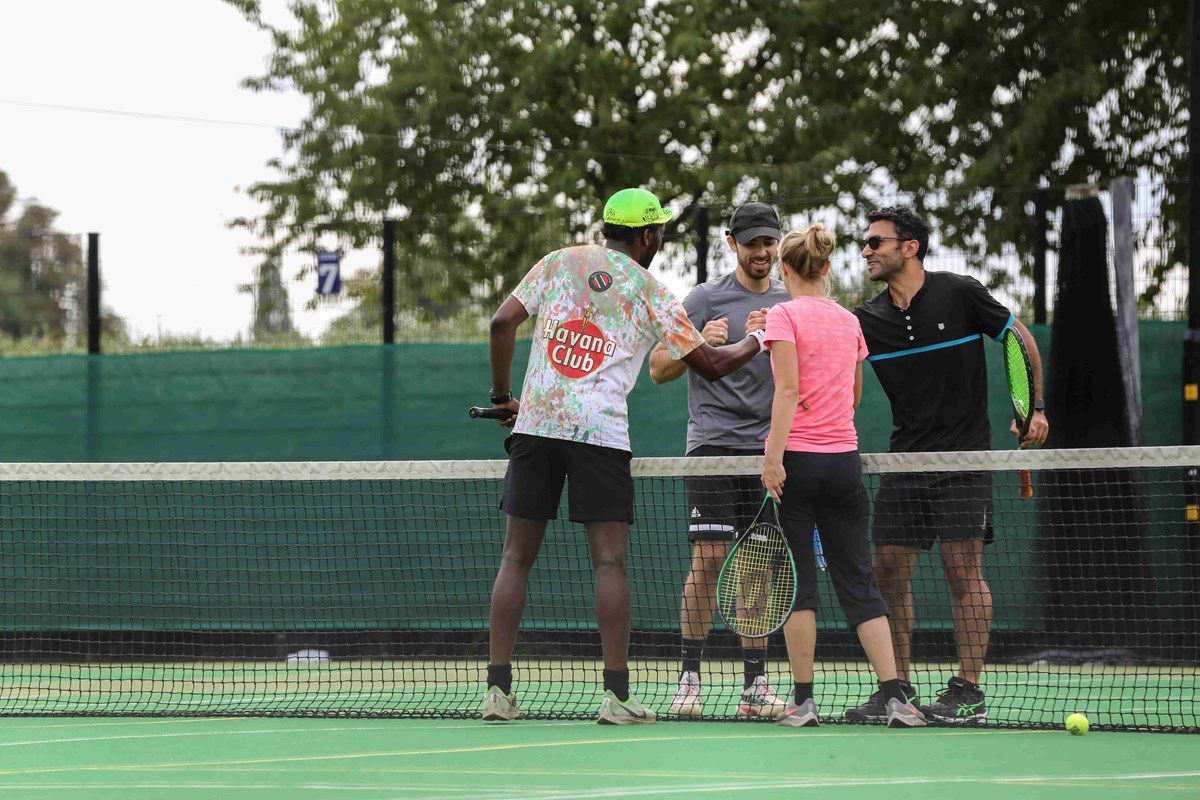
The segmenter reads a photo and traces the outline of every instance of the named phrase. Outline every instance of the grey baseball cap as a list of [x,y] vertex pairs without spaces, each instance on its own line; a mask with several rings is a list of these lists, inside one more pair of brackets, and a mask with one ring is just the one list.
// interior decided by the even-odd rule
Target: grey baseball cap
[[765,203],[751,202],[739,206],[732,214],[727,235],[732,235],[737,243],[745,245],[757,237],[765,236],[779,240],[783,237],[778,215],[774,207]]

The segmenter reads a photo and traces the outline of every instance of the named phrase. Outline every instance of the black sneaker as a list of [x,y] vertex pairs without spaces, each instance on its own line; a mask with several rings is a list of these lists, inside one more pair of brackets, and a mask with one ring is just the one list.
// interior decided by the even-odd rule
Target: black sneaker
[[[882,690],[876,690],[863,705],[844,710],[845,719],[858,722],[882,722],[887,720],[888,710],[882,694]],[[914,706],[919,706],[919,699],[911,684],[905,681],[900,684],[901,688],[905,693],[910,703]]]
[[981,688],[958,677],[953,677],[948,682],[946,689],[940,692],[936,701],[928,706],[919,707],[929,721],[941,724],[980,724],[987,720],[987,712],[984,693]]

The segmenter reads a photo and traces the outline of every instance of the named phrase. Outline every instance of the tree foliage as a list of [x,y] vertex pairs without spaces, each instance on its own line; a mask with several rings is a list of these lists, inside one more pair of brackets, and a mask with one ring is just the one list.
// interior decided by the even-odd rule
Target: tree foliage
[[266,209],[259,219],[240,221],[263,237],[264,264],[291,247],[364,246],[377,240],[383,217],[396,217],[399,250],[398,269],[418,311],[464,296],[490,304],[542,253],[588,231],[606,195],[626,185],[648,186],[681,211],[669,234],[685,237],[700,202],[724,212],[744,199],[789,200],[792,208],[832,208],[855,223],[866,208],[897,197],[920,207],[936,224],[942,244],[984,256],[1015,248],[1028,269],[1032,188],[1148,174],[1165,183],[1163,241],[1177,242],[1184,197],[1174,183],[1185,158],[1187,7],[1171,0],[1042,3],[971,0],[806,0],[769,4],[704,0],[458,0],[295,0],[290,24],[272,25],[262,18],[258,0],[227,0],[272,36],[276,48],[264,75],[246,81],[256,91],[296,89],[310,100],[310,112],[299,128],[284,133],[286,156],[271,163],[277,176],[249,189]]
[[16,214],[16,190],[5,173],[0,170],[0,335],[12,340],[36,338],[48,341],[56,347],[78,345],[86,323],[86,272],[78,239],[55,229],[56,211],[35,202],[26,203]]

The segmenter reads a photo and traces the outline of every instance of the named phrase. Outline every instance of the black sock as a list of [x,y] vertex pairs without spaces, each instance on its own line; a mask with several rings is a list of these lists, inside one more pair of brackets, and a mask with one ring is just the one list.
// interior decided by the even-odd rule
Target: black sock
[[603,669],[603,683],[605,691],[611,691],[620,701],[624,702],[628,701],[630,695],[629,682],[629,673],[628,669],[622,670],[615,670]]
[[705,643],[704,639],[695,640],[695,639],[682,638],[682,672],[693,672],[698,675],[701,670],[701,662],[702,654]]
[[498,665],[492,664],[488,664],[487,669],[487,682],[488,686],[495,686],[501,690],[506,695],[510,694],[512,690],[512,668],[511,664]]
[[814,698],[814,683],[811,682],[807,683],[794,682],[794,692],[793,701],[796,705],[800,705],[806,701]]
[[895,679],[879,682],[880,689],[882,693],[882,698],[885,704],[892,699],[897,699],[904,703],[908,703],[908,698],[902,686],[902,682],[899,678]]
[[756,678],[765,675],[766,649],[761,650],[744,650],[744,688],[749,688],[754,682]]

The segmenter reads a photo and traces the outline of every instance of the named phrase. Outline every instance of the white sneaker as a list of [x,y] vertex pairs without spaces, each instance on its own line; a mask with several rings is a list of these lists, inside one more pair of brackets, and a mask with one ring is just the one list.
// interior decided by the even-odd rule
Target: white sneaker
[[486,721],[505,721],[517,719],[521,715],[517,704],[515,693],[504,694],[497,686],[490,686],[486,693],[482,705],[482,719]]
[[737,716],[741,717],[767,717],[773,719],[784,713],[788,705],[787,701],[779,697],[769,684],[766,675],[757,677],[751,685],[744,690],[741,696]]
[[699,675],[694,672],[684,672],[679,682],[678,688],[670,707],[669,712],[672,716],[685,717],[698,717],[702,715],[703,711],[700,689]]
[[627,701],[621,702],[612,691],[607,691],[599,709],[598,724],[626,725],[633,724],[647,724],[656,722],[656,713],[643,705],[639,699],[631,693]]

